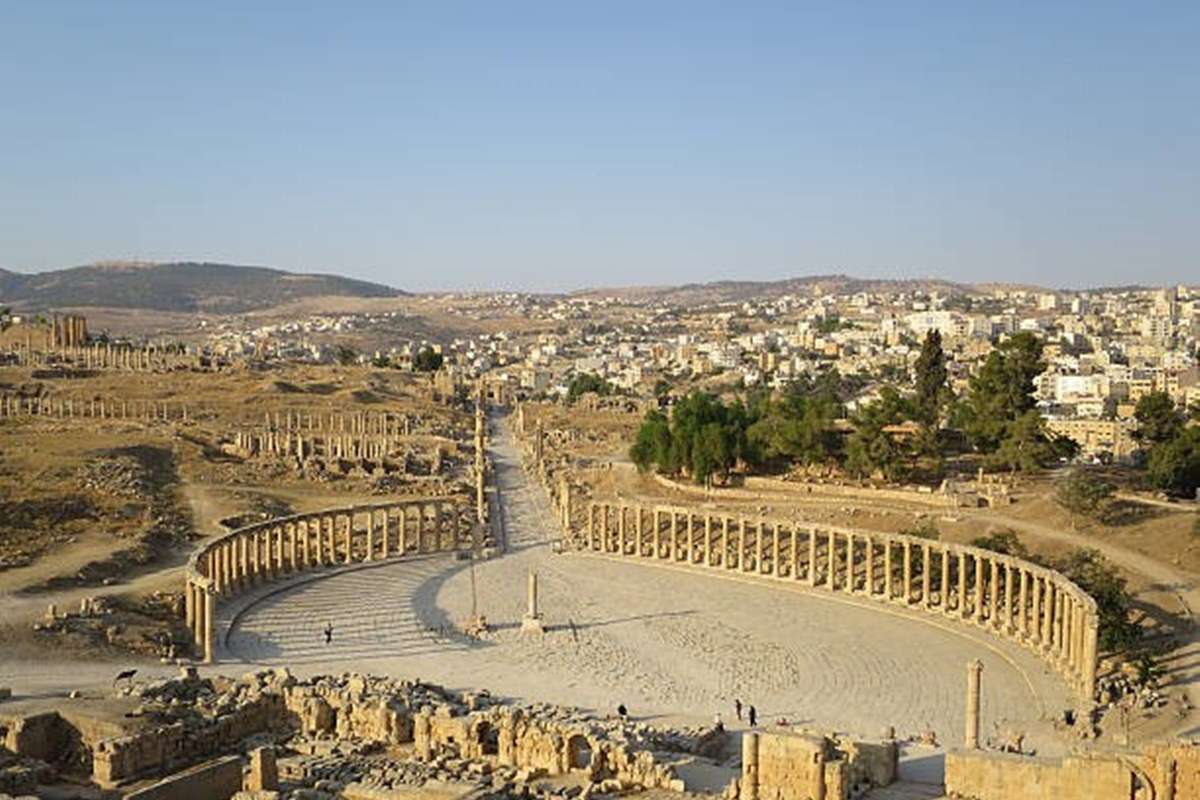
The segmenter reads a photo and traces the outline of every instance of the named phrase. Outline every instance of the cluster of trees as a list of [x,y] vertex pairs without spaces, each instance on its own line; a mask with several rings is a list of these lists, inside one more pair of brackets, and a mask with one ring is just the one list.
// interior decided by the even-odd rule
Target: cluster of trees
[[[843,377],[834,369],[795,380],[776,396],[763,390],[728,405],[709,395],[688,395],[675,411],[685,410],[686,428],[656,411],[647,416],[630,456],[643,470],[654,466],[667,474],[689,474],[700,483],[731,470],[738,462],[747,467],[785,467],[793,465],[835,464],[858,476],[878,475],[898,481],[920,467],[939,474],[944,457],[958,446],[947,433],[948,425],[959,429],[973,448],[986,456],[990,465],[1015,470],[1031,470],[1074,452],[1073,442],[1047,436],[1033,398],[1034,378],[1045,368],[1040,340],[1030,333],[1017,334],[996,347],[962,399],[956,399],[949,387],[946,358],[939,332],[928,333],[914,366],[912,388],[884,385],[877,400],[851,415],[848,436],[834,424],[845,416],[845,402],[864,387],[860,380]],[[721,453],[718,469],[696,472],[690,460],[649,444],[671,440],[677,451],[701,433],[688,413],[697,408],[705,409],[700,426],[716,426],[702,434],[706,443],[700,450]]]
[[592,392],[603,397],[614,393],[615,387],[609,382],[600,376],[590,373],[582,373],[573,377],[568,386],[567,401],[572,404],[585,393]]
[[653,410],[648,413],[630,450],[630,458],[643,471],[655,465],[664,474],[688,474],[698,483],[707,483],[716,476],[727,477],[737,462],[750,460],[747,432],[749,425],[747,410],[740,401],[727,405],[710,394],[696,392],[688,395],[677,403],[669,420],[661,411]]
[[430,346],[425,346],[416,353],[413,358],[413,370],[421,372],[435,372],[443,366],[444,360],[443,355],[435,350]]
[[1173,493],[1193,497],[1200,486],[1200,426],[1188,426],[1186,416],[1177,409],[1170,396],[1163,392],[1153,392],[1143,396],[1136,405],[1135,416],[1139,424],[1137,436],[1145,454],[1146,479],[1153,487]]

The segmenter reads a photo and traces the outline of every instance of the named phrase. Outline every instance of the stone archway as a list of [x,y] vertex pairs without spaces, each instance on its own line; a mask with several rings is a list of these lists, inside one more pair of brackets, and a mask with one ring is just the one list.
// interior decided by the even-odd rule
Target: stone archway
[[479,752],[484,756],[499,756],[499,731],[487,721],[481,721],[475,730],[476,742],[479,748]]
[[572,770],[585,770],[591,768],[593,757],[593,751],[590,741],[583,734],[575,734],[570,736],[567,742],[568,768]]

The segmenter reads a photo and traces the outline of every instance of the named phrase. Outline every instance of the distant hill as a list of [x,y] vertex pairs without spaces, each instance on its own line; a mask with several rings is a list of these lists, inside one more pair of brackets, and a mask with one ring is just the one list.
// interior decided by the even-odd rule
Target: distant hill
[[407,293],[383,285],[331,275],[299,274],[269,268],[210,263],[156,263],[112,262],[25,275],[0,269],[0,303],[29,308],[83,307],[136,308],[178,312],[205,311],[212,313],[234,313],[267,308],[306,298],[321,296],[344,296],[364,298],[400,296]]
[[937,279],[862,279],[840,274],[797,277],[773,281],[723,281],[675,286],[643,287],[631,287],[608,289],[598,288],[576,292],[575,296],[620,296],[628,300],[663,303],[669,305],[690,306],[717,303],[740,302],[751,299],[769,299],[791,294],[808,297],[818,294],[852,294],[860,292],[938,291],[943,294],[974,294],[979,292],[974,286]]

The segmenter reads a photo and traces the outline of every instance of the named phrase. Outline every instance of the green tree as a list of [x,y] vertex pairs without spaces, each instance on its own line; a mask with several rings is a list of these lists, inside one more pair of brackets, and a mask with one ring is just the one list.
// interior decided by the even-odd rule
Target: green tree
[[385,369],[392,366],[390,358],[387,355],[379,354],[374,356],[371,363],[373,367],[380,369]]
[[1188,409],[1188,415],[1191,420],[1194,421],[1200,422],[1200,400],[1192,402]]
[[882,391],[880,400],[865,407],[853,419],[855,429],[848,439],[846,447],[846,465],[849,470],[860,477],[878,473],[888,480],[898,480],[904,473],[911,451],[909,447],[887,431],[886,427],[904,421],[908,405],[893,387],[885,387]]
[[1071,469],[1057,484],[1055,497],[1058,503],[1071,514],[1073,528],[1076,527],[1078,517],[1097,520],[1103,518],[1109,510],[1115,493],[1115,486],[1092,475],[1081,469]]
[[1156,391],[1142,396],[1136,405],[1134,415],[1138,423],[1136,438],[1145,445],[1150,447],[1167,442],[1173,439],[1183,427],[1184,423],[1183,415],[1178,411],[1174,402],[1166,392]]
[[1024,559],[1029,557],[1029,550],[1020,539],[1017,533],[1011,530],[1002,530],[974,539],[970,542],[971,546],[1014,557]]
[[427,346],[420,349],[414,356],[412,361],[414,370],[421,372],[435,372],[441,368],[444,362],[444,358],[442,354],[436,351],[431,346]]
[[569,384],[567,400],[572,404],[585,393],[593,392],[601,396],[607,396],[613,393],[614,389],[611,383],[599,376],[591,373],[580,373],[572,378]]
[[1101,648],[1108,651],[1126,650],[1137,645],[1141,637],[1141,628],[1129,618],[1133,600],[1126,587],[1126,581],[1119,573],[1098,551],[1091,549],[1077,549],[1058,559],[1051,559],[1047,565],[1064,575],[1096,601],[1099,627],[1099,643]]
[[992,453],[999,449],[1010,428],[1035,408],[1035,378],[1045,370],[1046,364],[1042,359],[1043,343],[1031,332],[1022,332],[1012,336],[991,351],[979,373],[971,378],[968,396],[959,411],[959,421],[972,445],[981,452]]
[[727,407],[720,399],[707,393],[692,392],[676,404],[669,421],[659,411],[649,411],[645,417],[630,451],[631,460],[643,471],[653,466],[665,474],[687,473],[696,483],[705,483],[715,475],[727,476],[739,459],[744,459],[747,452],[746,435],[747,419],[744,407],[738,401]]
[[345,345],[337,345],[334,349],[333,355],[337,363],[343,366],[348,366],[354,364],[358,357],[357,351],[350,347]]
[[1146,465],[1146,475],[1149,482],[1157,488],[1187,497],[1194,497],[1197,489],[1200,485],[1200,427],[1190,427],[1181,431],[1171,440],[1154,446],[1151,450]]
[[915,386],[912,402],[912,417],[922,427],[919,445],[923,452],[934,454],[938,449],[938,432],[944,411],[950,399],[946,361],[940,331],[930,330],[923,341],[921,351],[914,366]]
[[1016,472],[1034,471],[1052,462],[1059,452],[1045,434],[1042,417],[1037,410],[1030,410],[1005,425],[1002,437],[997,447],[988,458],[989,464],[996,468],[1004,468]]
[[669,422],[664,414],[657,410],[649,410],[645,416],[642,424],[638,430],[634,444],[630,447],[630,458],[641,471],[646,471],[656,465],[664,472],[672,473],[679,469],[674,456]]

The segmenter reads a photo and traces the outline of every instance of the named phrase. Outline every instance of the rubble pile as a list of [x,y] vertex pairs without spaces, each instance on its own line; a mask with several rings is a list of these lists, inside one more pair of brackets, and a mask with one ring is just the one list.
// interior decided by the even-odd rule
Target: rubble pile
[[579,710],[546,704],[521,705],[498,701],[485,692],[457,693],[423,682],[354,674],[298,680],[285,669],[257,671],[236,679],[199,677],[194,668],[186,667],[180,677],[126,686],[114,693],[137,702],[127,718],[137,721],[138,729],[128,735],[97,741],[89,754],[94,783],[107,788],[172,772],[227,753],[269,746],[277,755],[280,799],[336,797],[348,787],[385,790],[419,787],[432,783],[451,784],[486,797],[525,797],[560,800],[639,788],[683,789],[673,765],[724,742],[723,730],[653,728],[645,724],[595,718]]

